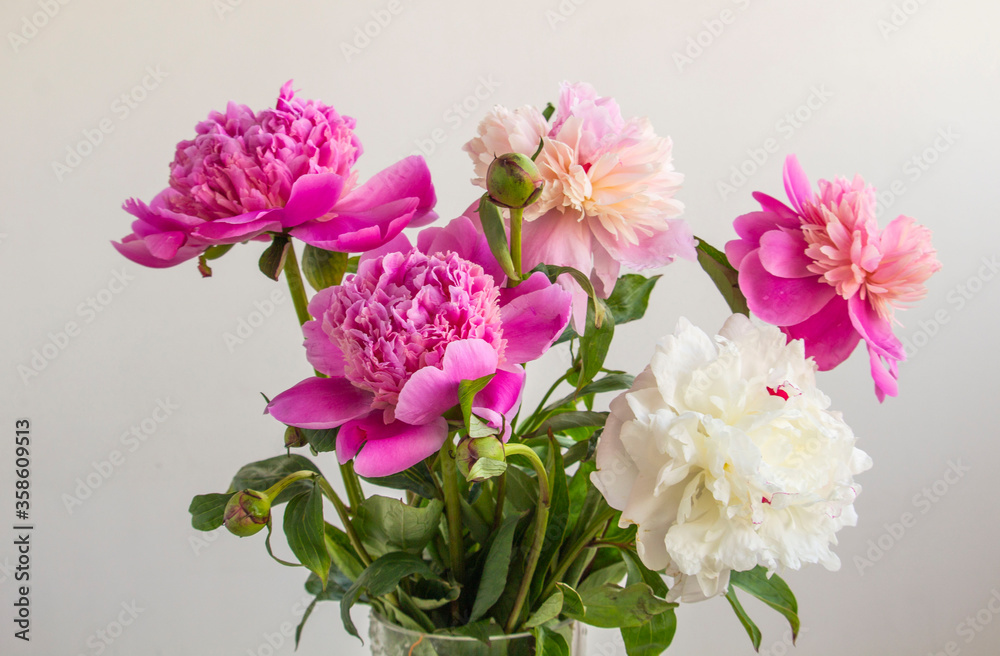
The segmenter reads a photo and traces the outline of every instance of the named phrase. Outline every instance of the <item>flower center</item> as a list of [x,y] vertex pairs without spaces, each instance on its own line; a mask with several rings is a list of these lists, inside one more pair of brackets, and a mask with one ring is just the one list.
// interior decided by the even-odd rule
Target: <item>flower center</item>
[[362,263],[360,270],[339,288],[324,319],[324,328],[345,354],[345,376],[354,384],[375,394],[375,408],[395,407],[399,392],[415,371],[428,366],[441,368],[446,345],[457,340],[481,338],[495,348],[502,363],[507,340],[503,338],[499,304],[499,289],[492,278],[478,265],[463,259],[453,253],[428,255],[412,250],[408,253],[393,253]]

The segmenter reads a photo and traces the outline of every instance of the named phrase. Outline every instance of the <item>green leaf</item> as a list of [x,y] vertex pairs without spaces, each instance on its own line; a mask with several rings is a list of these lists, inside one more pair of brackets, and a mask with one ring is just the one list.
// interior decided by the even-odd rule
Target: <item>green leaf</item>
[[201,254],[198,259],[198,268],[204,278],[212,276],[212,270],[207,261],[218,259],[228,252],[235,244],[226,244],[224,245],[218,245],[209,247],[206,251]]
[[490,201],[488,195],[483,194],[477,211],[479,215],[482,227],[492,254],[506,275],[513,280],[519,279],[515,271],[509,248],[504,220],[499,207]]
[[675,611],[672,609],[654,616],[645,624],[635,627],[621,628],[620,630],[628,656],[660,656],[670,645],[675,634],[677,625]]
[[467,480],[483,480],[496,477],[502,475],[507,469],[507,462],[490,458],[483,457],[478,459],[470,469]]
[[425,579],[412,585],[409,594],[409,601],[420,610],[433,610],[441,607],[459,598],[461,588],[457,585],[452,585],[445,581]]
[[653,276],[649,278],[636,274],[626,274],[619,277],[614,289],[606,301],[608,308],[614,317],[616,325],[618,325],[637,320],[643,317],[646,311],[651,293],[656,283],[661,276]]
[[446,627],[437,629],[434,634],[470,637],[476,639],[489,647],[491,638],[503,635],[503,628],[491,618],[469,623],[465,625],[456,627]]
[[800,620],[797,614],[797,602],[794,595],[788,585],[778,575],[767,576],[767,570],[759,565],[755,569],[741,572],[731,572],[731,583],[749,593],[783,615],[788,621],[791,627],[794,644],[800,628]]
[[594,590],[601,588],[607,585],[619,585],[627,575],[627,566],[622,560],[618,560],[606,566],[600,566],[601,563],[592,563],[593,568],[586,578],[581,581],[577,588],[581,595],[587,594]]
[[462,380],[459,384],[458,397],[464,420],[466,430],[470,430],[470,419],[472,415],[472,407],[476,394],[485,388],[496,374],[490,374],[474,380]]
[[211,494],[198,495],[193,498],[189,507],[189,512],[192,516],[191,521],[193,528],[202,531],[211,531],[223,526],[225,509],[234,493],[209,493]]
[[548,121],[554,113],[556,109],[552,103],[547,103],[542,113],[546,121]]
[[[536,569],[536,572],[547,572],[551,563],[558,555],[566,534],[569,503],[568,483],[561,451],[556,445],[550,445],[547,467],[551,492],[549,516]],[[544,577],[536,576],[532,582],[529,600],[533,603],[541,595]]]
[[415,493],[424,498],[429,499],[438,498],[440,495],[429,466],[426,459],[417,464],[399,473],[385,477],[361,477],[366,481],[375,485],[393,489],[408,490]]
[[697,255],[699,263],[709,276],[720,292],[733,313],[740,313],[749,316],[749,310],[746,299],[739,287],[737,270],[731,266],[725,254],[716,249],[702,239],[697,239]]
[[357,555],[346,533],[332,524],[325,523],[325,537],[326,545],[331,557],[332,564],[331,573],[335,570],[339,571],[351,581],[356,580],[365,567]]
[[[596,470],[596,464],[590,460],[581,463],[570,480],[568,486],[568,492],[569,508],[567,514],[567,535],[573,535],[587,496],[588,490],[593,487],[589,476]],[[569,451],[566,454],[568,460]]]
[[669,591],[667,586],[660,574],[652,571],[643,564],[636,553],[627,549],[620,549],[622,554],[628,571],[628,584],[643,582],[650,586],[654,593],[660,597],[665,598]]
[[[586,328],[580,342],[580,359],[582,369],[576,387],[579,389],[592,381],[602,368],[614,334],[614,319],[607,310],[603,300],[594,298],[588,307]],[[596,321],[594,317],[604,314],[603,322]],[[598,310],[595,316],[595,306]]]
[[274,554],[270,543],[273,529],[271,521],[267,522],[267,534],[265,540],[265,547],[268,554],[273,560],[284,566],[291,567],[302,567],[301,563],[298,563],[286,561],[278,557]]
[[640,583],[623,588],[609,584],[580,591],[585,610],[584,614],[574,614],[564,609],[564,614],[587,624],[601,628],[627,628],[640,626],[659,614],[678,606],[655,596],[650,586]]
[[572,613],[578,616],[585,614],[585,607],[583,603],[582,598],[578,592],[573,587],[561,582],[556,582],[557,589],[563,593],[563,601],[562,612],[568,615]]
[[531,630],[536,639],[535,656],[570,656],[569,646],[565,638],[560,634],[550,629],[540,626]]
[[330,452],[335,450],[336,446],[336,439],[340,428],[333,428],[329,429],[298,429],[305,438],[312,449],[316,452]]
[[[237,472],[230,485],[230,492],[248,489],[263,491],[269,488],[288,475],[300,471],[305,470],[321,473],[315,464],[306,457],[296,454],[278,456],[246,465]],[[307,479],[294,483],[280,493],[272,503],[272,507],[285,502],[311,488],[312,482]]]
[[634,377],[627,374],[610,374],[589,383],[580,389],[550,404],[544,408],[543,412],[547,412],[576,403],[580,399],[588,395],[621,390],[630,388],[634,381]]
[[311,286],[317,291],[340,284],[348,267],[348,254],[326,250],[307,244],[303,250],[302,261],[302,271]]
[[326,546],[322,502],[322,493],[318,485],[312,483],[310,490],[299,495],[290,500],[284,513],[283,528],[290,548],[300,563],[311,571],[317,574],[325,587],[330,572],[331,558]]
[[444,506],[442,502],[436,499],[430,500],[426,506],[420,507],[409,506],[397,499],[375,495],[364,500],[352,522],[364,545],[372,553],[382,554],[392,551],[401,551],[419,554],[432,538],[437,530]]
[[383,596],[393,591],[404,578],[415,575],[419,575],[426,579],[441,580],[421,558],[412,554],[401,552],[391,552],[377,559],[368,566],[346,592],[341,602],[341,615],[344,626],[348,633],[356,637],[360,637],[350,615],[350,610],[364,592],[371,598]]
[[495,535],[489,548],[483,571],[468,622],[473,622],[483,617],[499,599],[507,584],[508,573],[510,566],[513,541],[516,527],[520,517],[514,516],[505,521]]
[[275,236],[268,248],[263,252],[259,260],[259,267],[260,271],[273,280],[277,281],[284,266],[290,246],[290,241],[288,237],[284,235],[275,235]]
[[524,628],[533,628],[542,625],[551,620],[557,618],[562,610],[564,597],[562,590],[558,590],[546,599],[524,624]]
[[[555,433],[564,433],[573,429],[603,427],[609,415],[608,412],[573,411],[553,415],[546,420],[526,438],[530,438],[540,435],[547,435],[549,430]],[[590,437],[588,432],[583,439]]]
[[598,297],[592,283],[587,275],[575,268],[563,266],[557,266],[541,264],[536,267],[533,271],[541,271],[545,273],[553,283],[563,274],[570,275],[581,287],[589,295],[592,310],[596,305],[595,325],[598,327],[602,326],[608,314],[607,306]]
[[734,587],[730,584],[726,597],[734,611],[750,638],[755,650],[759,652],[762,636],[761,631],[748,615],[737,598]]
[[509,466],[506,475],[506,499],[517,512],[525,512],[532,511],[538,506],[538,484],[537,479],[516,466]]

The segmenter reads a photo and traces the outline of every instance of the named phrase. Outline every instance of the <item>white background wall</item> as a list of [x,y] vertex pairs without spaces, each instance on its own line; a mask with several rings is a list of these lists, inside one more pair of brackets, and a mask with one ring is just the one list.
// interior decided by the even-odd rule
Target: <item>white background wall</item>
[[[1000,590],[996,477],[998,455],[997,326],[1000,284],[992,282],[1000,249],[997,119],[1000,5],[990,0],[913,0],[618,2],[596,0],[435,4],[402,0],[399,12],[348,62],[343,49],[389,0],[346,2],[239,0],[78,0],[67,4],[25,43],[0,43],[2,114],[0,281],[3,363],[0,373],[0,564],[13,564],[13,420],[29,417],[33,428],[33,642],[12,639],[13,581],[0,570],[0,653],[54,656],[101,653],[95,638],[133,601],[141,612],[103,654],[271,654],[266,639],[297,619],[304,575],[270,562],[258,537],[244,540],[193,531],[186,508],[193,494],[223,490],[239,465],[280,452],[281,429],[261,412],[259,392],[276,393],[308,374],[289,297],[232,353],[222,339],[280,286],[256,273],[257,246],[237,248],[203,281],[191,263],[165,271],[145,270],[120,258],[108,244],[127,233],[130,217],[118,207],[129,195],[149,199],[165,185],[173,148],[210,111],[233,99],[258,109],[271,104],[284,81],[358,119],[364,179],[437,134],[441,143],[427,149],[444,219],[457,215],[475,195],[467,156],[459,150],[489,106],[554,101],[560,80],[585,80],[619,101],[626,115],[649,115],[658,131],[674,137],[677,168],[688,176],[681,195],[696,233],[720,246],[732,236],[731,219],[753,208],[752,189],[781,195],[781,159],[795,151],[812,179],[859,172],[884,191],[899,179],[904,189],[881,221],[905,212],[932,227],[943,268],[920,307],[902,314],[898,333],[918,347],[901,369],[901,397],[877,404],[863,352],[819,379],[876,463],[861,479],[860,527],[841,532],[841,573],[816,568],[786,575],[800,601],[803,630],[796,653],[804,655],[933,655],[952,641],[962,655],[998,653],[1000,626],[987,602]],[[622,328],[609,363],[638,373],[655,342],[682,314],[709,330],[721,326],[726,308],[695,264],[681,262],[666,270],[646,321]],[[673,654],[751,654],[751,646],[724,599],[681,609]],[[365,654],[368,649],[344,634],[335,603],[315,612],[298,654]],[[770,137],[781,145],[736,193],[723,198],[716,186]],[[51,167],[106,117],[114,130],[61,180]],[[64,500],[115,449],[126,461],[70,513]],[[18,373],[71,320],[82,327],[63,350],[27,382]],[[120,436],[152,415],[159,399],[177,406],[138,449],[130,452]],[[759,605],[747,602],[763,630],[766,653],[785,654],[783,621]],[[19,33],[40,9],[35,0],[4,0],[0,31]],[[113,103],[143,80],[149,66],[166,76],[125,116]],[[117,272],[130,280],[99,314],[82,308]],[[617,634],[592,631],[590,654],[625,656]],[[708,44],[682,68],[674,60],[691,38]],[[970,469],[952,485],[942,481],[952,462]],[[724,9],[731,20],[716,37],[705,31]],[[898,539],[887,529],[907,513],[915,519]],[[813,111],[800,109],[818,88],[830,97]],[[470,108],[466,119],[448,110],[456,103]],[[795,128],[784,116],[812,114]],[[935,159],[920,171],[911,158]],[[980,633],[965,623],[979,613]],[[276,653],[293,653],[289,639]]]

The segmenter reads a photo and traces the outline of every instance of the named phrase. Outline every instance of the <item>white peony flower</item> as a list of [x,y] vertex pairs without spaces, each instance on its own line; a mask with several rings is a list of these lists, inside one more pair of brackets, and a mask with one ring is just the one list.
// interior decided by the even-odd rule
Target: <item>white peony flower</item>
[[860,490],[852,477],[872,467],[869,456],[854,446],[856,438],[839,413],[828,410],[831,400],[815,387],[815,362],[805,359],[802,341],[789,342],[776,326],[754,326],[744,315],[733,315],[714,340],[682,318],[674,334],[660,340],[650,365],[637,377],[631,389],[615,399],[596,454],[598,469],[591,478],[611,506],[622,511],[620,526],[637,525],[637,551],[644,564],[673,578],[671,597],[691,602],[727,592],[730,571],[745,571],[761,565],[774,572],[779,566],[798,570],[803,563],[820,563],[830,570],[839,569],[840,560],[831,550],[839,528],[857,524],[853,502]]

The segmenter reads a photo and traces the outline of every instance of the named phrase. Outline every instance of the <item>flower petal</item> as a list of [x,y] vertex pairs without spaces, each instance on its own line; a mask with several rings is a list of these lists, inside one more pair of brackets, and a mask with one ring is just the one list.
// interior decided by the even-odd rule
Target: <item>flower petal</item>
[[309,363],[318,371],[329,376],[343,376],[345,369],[345,359],[342,351],[331,339],[329,335],[324,331],[320,320],[307,321],[303,326],[303,331],[305,338],[304,345],[306,349],[306,357]]
[[880,402],[887,396],[898,396],[898,362],[905,360],[905,351],[901,343],[893,333],[891,324],[888,319],[881,317],[871,305],[857,295],[849,299],[849,315],[854,326],[867,343],[870,361],[871,373],[875,383],[877,396]]
[[207,248],[203,245],[186,245],[178,249],[174,256],[168,259],[163,259],[152,254],[145,240],[133,234],[127,236],[120,242],[111,242],[113,247],[122,255],[128,259],[138,264],[152,268],[164,268],[174,266],[182,262],[196,257]]
[[288,200],[284,208],[282,223],[285,228],[295,227],[307,221],[319,218],[328,213],[340,197],[344,183],[343,178],[335,173],[303,174],[293,183]]
[[400,390],[394,416],[399,420],[414,425],[429,423],[441,416],[444,412],[458,403],[458,390],[461,380],[474,380],[495,372],[498,364],[497,352],[489,343],[478,339],[452,341],[446,348],[441,369],[429,366],[416,371]]
[[861,337],[851,321],[848,311],[848,301],[839,296],[835,296],[822,309],[801,323],[782,328],[790,339],[803,339],[806,357],[813,357],[820,371],[829,371],[847,359],[854,350]]
[[550,284],[546,275],[537,271],[519,286],[504,291],[504,304],[500,310],[503,323],[503,334],[507,342],[505,357],[507,361],[520,364],[539,358],[561,334],[569,322],[572,296],[558,285]]
[[282,423],[307,429],[322,429],[336,427],[371,411],[372,394],[354,386],[344,378],[320,378],[314,377],[302,381],[274,398],[268,405],[266,411]]
[[800,214],[804,214],[803,205],[807,202],[814,201],[810,183],[795,155],[789,155],[786,159],[783,175],[785,189],[794,209]]
[[194,230],[194,234],[214,244],[233,244],[248,240],[267,232],[280,232],[282,228],[281,218],[282,210],[260,210],[203,223]]
[[[385,424],[381,414],[376,412],[361,420],[354,421],[342,427],[338,435],[338,459],[341,459],[340,440],[344,439],[346,447],[361,443],[360,451],[354,457],[354,469],[360,475],[366,477],[385,477],[404,471],[440,450],[447,438],[448,432],[447,423],[441,416],[426,424],[416,426],[397,421]],[[350,449],[345,447],[343,454],[349,453]]]
[[738,279],[740,288],[746,296],[750,310],[764,321],[779,326],[787,326],[801,323],[823,308],[836,293],[835,288],[820,281],[816,278],[781,278],[768,273],[762,265],[758,250],[746,256],[742,261]]
[[765,270],[776,276],[784,278],[803,278],[817,275],[809,271],[808,266],[813,260],[806,255],[807,244],[799,231],[772,230],[761,236],[759,258]]

